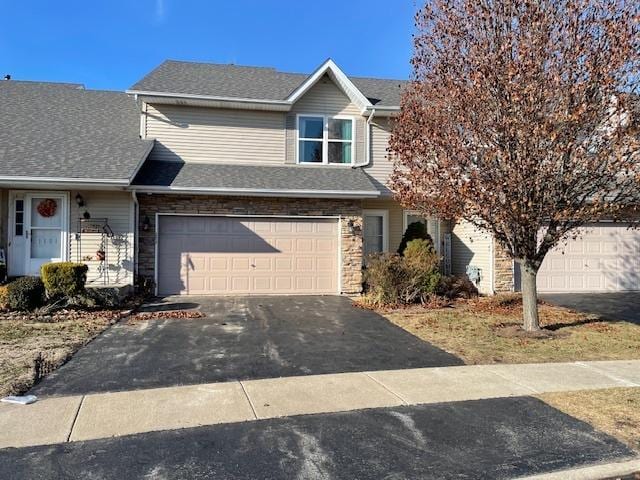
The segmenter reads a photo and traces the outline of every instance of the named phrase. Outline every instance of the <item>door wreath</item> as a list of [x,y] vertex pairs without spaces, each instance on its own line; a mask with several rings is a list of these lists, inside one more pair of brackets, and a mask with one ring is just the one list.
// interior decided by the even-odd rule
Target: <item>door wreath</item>
[[39,214],[43,217],[47,218],[52,217],[55,215],[57,208],[57,202],[53,199],[43,199],[37,206],[37,210]]

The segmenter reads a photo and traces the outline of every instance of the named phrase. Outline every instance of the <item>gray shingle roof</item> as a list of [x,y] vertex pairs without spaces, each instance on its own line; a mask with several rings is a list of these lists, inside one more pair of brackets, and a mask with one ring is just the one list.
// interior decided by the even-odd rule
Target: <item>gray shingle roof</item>
[[[284,100],[308,78],[307,74],[280,72],[273,68],[187,62],[167,60],[153,70],[133,86],[131,90],[141,91],[196,95],[263,100]],[[401,89],[407,81],[354,77],[348,77],[374,105],[385,106],[399,106]]]
[[367,195],[378,195],[376,188],[362,169],[330,167],[294,166],[267,166],[211,164],[147,161],[134,180],[133,186],[158,186],[193,189],[245,189],[293,191],[298,190],[311,190],[321,192],[368,192]]
[[74,179],[96,179],[129,180],[152,146],[152,141],[139,139],[139,111],[133,99],[124,93],[104,91],[83,90],[81,85],[38,82],[9,81],[0,81],[0,176],[69,178]]

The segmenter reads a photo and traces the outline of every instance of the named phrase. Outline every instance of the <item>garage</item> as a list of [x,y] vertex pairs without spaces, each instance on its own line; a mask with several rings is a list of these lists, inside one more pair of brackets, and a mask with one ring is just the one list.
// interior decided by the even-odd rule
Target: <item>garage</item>
[[295,218],[160,215],[158,219],[157,278],[158,293],[162,295],[177,294],[204,295],[264,294],[339,294],[339,239],[337,218]]
[[584,228],[581,238],[572,240],[548,253],[538,274],[537,283],[540,292],[599,292],[640,290],[640,231],[628,229],[628,224],[612,223],[591,224]]

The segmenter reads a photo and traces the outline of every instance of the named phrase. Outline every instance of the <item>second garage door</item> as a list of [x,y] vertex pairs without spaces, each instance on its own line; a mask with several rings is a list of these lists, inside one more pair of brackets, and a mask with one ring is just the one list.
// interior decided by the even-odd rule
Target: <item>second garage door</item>
[[158,230],[158,251],[157,266],[158,292],[163,295],[172,294],[338,294],[338,259],[339,243],[337,219],[183,216],[160,216]]
[[559,247],[548,253],[538,274],[537,285],[540,292],[592,292],[640,290],[640,231],[628,229],[626,225],[614,223],[591,224],[584,230],[581,238],[569,241],[566,245]]

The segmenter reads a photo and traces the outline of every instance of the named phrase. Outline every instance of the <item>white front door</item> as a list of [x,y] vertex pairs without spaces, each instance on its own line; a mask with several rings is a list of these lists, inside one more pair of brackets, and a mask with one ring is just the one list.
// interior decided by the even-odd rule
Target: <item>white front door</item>
[[63,193],[37,193],[26,193],[24,204],[25,262],[25,275],[39,276],[41,264],[60,261],[66,259],[67,194]]

